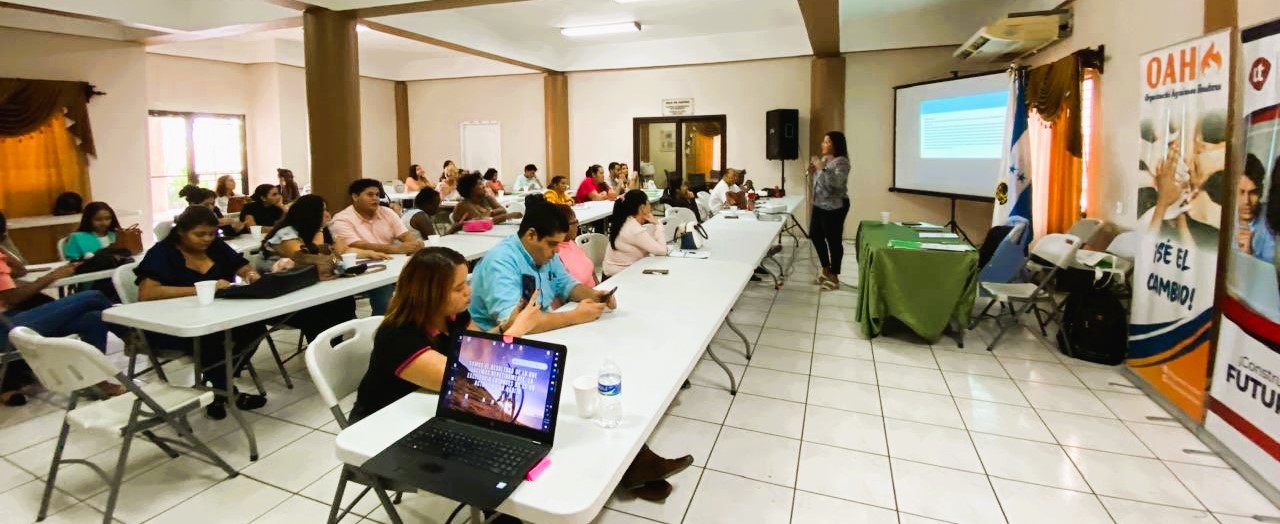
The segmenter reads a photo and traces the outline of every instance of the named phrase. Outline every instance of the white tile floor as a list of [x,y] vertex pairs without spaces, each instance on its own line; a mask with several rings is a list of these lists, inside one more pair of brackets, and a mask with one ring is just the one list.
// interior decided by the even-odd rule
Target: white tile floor
[[[757,346],[749,362],[737,337],[723,329],[712,345],[742,381],[740,394],[729,396],[725,373],[708,360],[700,363],[649,442],[662,455],[693,454],[695,465],[672,479],[673,495],[660,505],[617,494],[595,522],[600,524],[669,523],[1038,523],[1253,522],[1252,516],[1280,517],[1279,511],[1216,457],[1184,450],[1206,451],[1205,446],[1111,368],[1068,359],[1027,330],[1005,338],[993,355],[985,350],[983,328],[971,334],[964,350],[945,338],[932,347],[912,336],[893,332],[872,341],[862,340],[853,318],[856,295],[848,290],[818,293],[802,262],[781,293],[765,285],[750,286],[732,316]],[[288,366],[297,388],[288,390],[263,351],[256,362],[268,385],[270,404],[252,417],[262,458],[250,464],[242,434],[231,420],[216,422],[193,416],[195,430],[242,473],[234,479],[190,458],[168,459],[143,442],[133,448],[116,520],[127,523],[324,522],[339,470],[331,449],[336,430],[298,358]],[[0,524],[33,522],[62,412],[46,393],[22,408],[0,408]],[[85,468],[74,466],[61,472],[48,523],[98,522],[105,497],[102,485]],[[68,452],[111,468],[119,446],[113,438],[73,432]],[[443,522],[454,504],[432,496],[407,495],[399,509],[406,522]],[[376,501],[368,496],[344,522],[387,522]]]

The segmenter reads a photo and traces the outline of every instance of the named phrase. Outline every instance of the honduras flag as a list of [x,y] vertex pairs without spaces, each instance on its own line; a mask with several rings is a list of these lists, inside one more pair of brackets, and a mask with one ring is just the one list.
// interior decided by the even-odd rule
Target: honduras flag
[[1003,225],[1007,223],[1010,216],[1017,216],[1027,219],[1029,231],[1032,214],[1032,199],[1029,163],[1030,158],[1027,132],[1028,122],[1028,110],[1026,102],[1026,86],[1025,69],[1015,69],[1010,75],[1009,106],[1011,110],[1005,126],[1007,141],[1010,147],[1002,162],[995,193],[995,204],[993,216],[993,225]]

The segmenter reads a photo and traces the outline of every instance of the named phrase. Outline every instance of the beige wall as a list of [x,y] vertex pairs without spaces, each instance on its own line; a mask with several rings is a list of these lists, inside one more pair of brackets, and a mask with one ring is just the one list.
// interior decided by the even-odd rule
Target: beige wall
[[92,198],[109,202],[119,211],[132,210],[144,213],[149,224],[146,134],[147,116],[146,85],[147,71],[144,49],[138,44],[37,32],[0,28],[0,77],[12,77],[89,82],[107,95],[96,97],[88,105],[98,155],[90,159],[89,167]]
[[397,166],[394,82],[380,79],[362,78],[360,87],[361,109],[362,172],[364,177],[380,180],[396,179],[405,169]]
[[[498,121],[501,127],[501,166],[497,166],[504,184],[511,185],[521,173],[525,164],[532,163],[545,170],[545,135],[543,102],[543,80],[541,75],[517,75],[511,76],[408,82],[408,101],[411,148],[411,162],[423,165],[429,175],[438,177],[441,166],[446,159],[458,161],[461,155],[460,123],[470,121]],[[490,166],[462,166],[467,169],[483,170]],[[394,143],[389,155],[394,163]],[[394,127],[393,117],[389,122]]]
[[[897,219],[926,221],[943,225],[950,217],[950,199],[889,192],[893,182],[894,86],[948,77],[950,71],[991,68],[985,64],[960,64],[950,57],[955,48],[948,47],[846,54],[845,130],[853,168],[850,177],[851,210],[846,223],[845,237],[853,238],[860,220],[878,219],[880,211],[888,211]],[[960,200],[957,205],[957,221],[973,241],[980,242],[991,224],[992,204]]]
[[[792,108],[800,110],[800,144],[807,143],[810,77],[808,57],[710,65],[617,71],[569,73],[570,174],[573,187],[580,183],[591,164],[607,165],[611,160],[633,164],[633,118],[661,116],[662,99],[693,98],[695,113],[699,115],[726,115],[725,149],[727,166],[747,169],[748,177],[758,186],[779,184],[781,163],[765,159],[765,113],[771,109]],[[788,191],[803,191],[802,161],[787,162]]]
[[248,80],[244,87],[249,103],[247,122],[247,139],[250,185],[277,182],[276,169],[282,166],[281,151],[280,97],[277,64],[251,64],[245,68]]
[[1275,0],[1237,0],[1238,4],[1238,23],[1241,28],[1245,28],[1280,17],[1280,3]]
[[248,67],[241,64],[150,54],[146,54],[147,78],[147,95],[148,109],[159,110],[247,115],[250,111],[252,90],[251,77]]
[[[1106,45],[1107,60],[1101,82],[1099,143],[1096,149],[1098,174],[1092,179],[1100,184],[1097,189],[1098,204],[1091,203],[1089,207],[1100,210],[1099,217],[1127,228],[1136,222],[1136,199],[1138,182],[1135,176],[1139,138],[1139,98],[1140,76],[1139,57],[1146,52],[1203,34],[1204,0],[1077,0],[1073,5],[1075,13],[1075,27],[1073,36],[1055,44],[1029,61],[1028,65],[1039,65],[1051,62],[1082,48]],[[1178,16],[1151,16],[1158,13],[1178,13]]]

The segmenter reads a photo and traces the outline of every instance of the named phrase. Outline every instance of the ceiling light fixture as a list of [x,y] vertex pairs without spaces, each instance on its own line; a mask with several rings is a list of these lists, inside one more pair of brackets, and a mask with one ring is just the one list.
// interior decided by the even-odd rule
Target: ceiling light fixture
[[561,33],[565,36],[573,37],[635,32],[639,32],[641,28],[640,22],[630,22],[609,24],[585,26],[569,27],[561,28]]
[[356,25],[356,31],[361,32],[365,32],[370,30],[370,28],[363,24],[359,23],[357,24]]

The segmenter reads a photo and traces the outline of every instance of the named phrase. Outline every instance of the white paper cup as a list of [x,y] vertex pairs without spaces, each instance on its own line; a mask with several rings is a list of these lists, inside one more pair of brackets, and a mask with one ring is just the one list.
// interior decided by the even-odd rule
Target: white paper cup
[[498,190],[497,193],[498,198],[501,198],[505,196],[505,190]]
[[739,209],[739,207],[735,205],[734,206],[730,206],[729,209],[732,212],[736,213]]
[[341,255],[341,265],[343,269],[347,269],[356,265],[357,254],[353,252],[349,252]]
[[882,224],[888,224],[890,221],[890,212],[886,211],[882,211],[880,214],[880,220]]
[[211,304],[213,302],[217,288],[217,281],[213,280],[199,281],[195,284],[197,300],[199,305],[203,306]]
[[256,240],[261,240],[263,237],[263,226],[258,225],[254,225],[250,227],[251,236]]
[[426,238],[426,244],[429,246],[439,246],[441,242],[441,235],[431,235]]
[[578,408],[578,413],[581,418],[589,419],[594,417],[596,410],[596,403],[599,395],[598,388],[597,377],[593,376],[585,375],[577,377],[573,382],[573,385],[575,397]]

